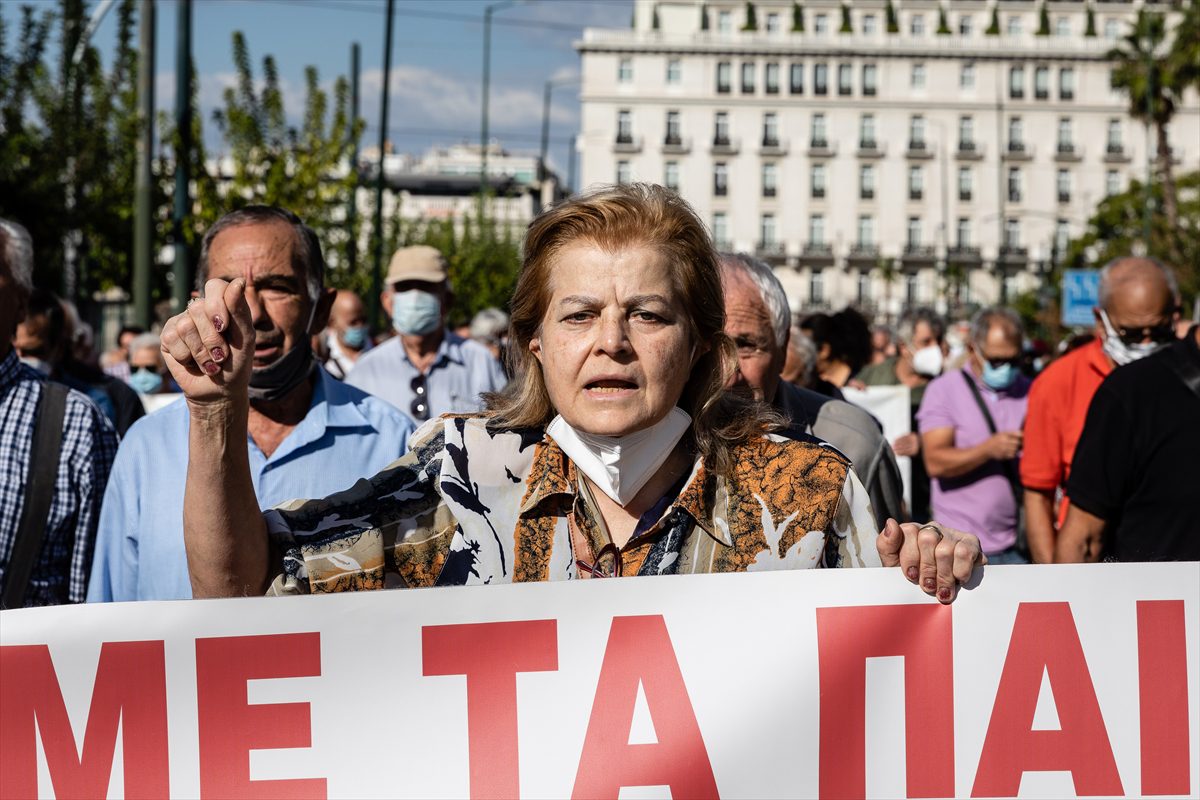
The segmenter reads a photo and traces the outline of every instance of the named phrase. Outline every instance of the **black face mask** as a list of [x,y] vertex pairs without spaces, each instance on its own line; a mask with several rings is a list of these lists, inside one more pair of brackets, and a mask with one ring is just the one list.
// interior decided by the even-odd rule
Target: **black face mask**
[[252,370],[248,390],[249,400],[271,402],[283,398],[302,382],[309,378],[316,366],[311,347],[311,341],[308,331],[311,327],[316,308],[314,303],[307,326],[298,343],[290,350],[275,362],[265,367]]

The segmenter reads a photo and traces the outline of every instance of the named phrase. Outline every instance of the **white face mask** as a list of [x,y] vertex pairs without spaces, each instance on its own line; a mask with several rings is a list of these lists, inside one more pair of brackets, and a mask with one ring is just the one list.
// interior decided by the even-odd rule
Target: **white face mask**
[[589,434],[573,428],[559,415],[547,427],[547,434],[554,440],[580,471],[607,495],[622,506],[626,506],[663,464],[691,424],[690,415],[675,406],[661,421],[641,431],[618,437]]
[[944,357],[939,345],[930,345],[913,352],[913,368],[918,374],[930,376],[941,375]]
[[1100,315],[1105,331],[1105,336],[1102,348],[1106,355],[1118,366],[1122,366],[1150,355],[1164,346],[1156,342],[1143,342],[1131,345],[1121,341],[1105,311],[1101,308]]

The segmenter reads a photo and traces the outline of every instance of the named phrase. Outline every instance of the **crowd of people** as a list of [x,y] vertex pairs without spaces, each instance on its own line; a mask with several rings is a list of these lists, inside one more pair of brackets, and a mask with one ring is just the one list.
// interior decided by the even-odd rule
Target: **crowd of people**
[[[1095,330],[1070,341],[1062,353],[1031,347],[1018,314],[997,306],[951,322],[928,309],[912,310],[894,331],[853,310],[797,316],[771,266],[745,254],[716,254],[706,229],[683,200],[656,186],[609,187],[565,201],[531,223],[509,312],[489,308],[455,328],[452,274],[442,253],[426,245],[402,248],[389,261],[382,300],[391,330],[373,337],[362,297],[328,287],[319,237],[286,209],[252,206],[229,213],[207,231],[199,251],[195,300],[156,331],[122,327],[115,348],[96,357],[90,332],[72,305],[33,285],[34,245],[20,224],[0,219],[0,602],[9,607],[89,601],[186,599],[192,597],[813,567],[896,566],[923,591],[949,603],[977,565],[1118,560],[1200,559],[1200,535],[1188,527],[1199,503],[1193,485],[1200,442],[1200,328],[1180,323],[1180,293],[1169,265],[1131,255],[1102,268]],[[907,386],[914,433],[887,438],[879,422],[844,392],[873,386]],[[897,458],[911,458],[908,500]]]

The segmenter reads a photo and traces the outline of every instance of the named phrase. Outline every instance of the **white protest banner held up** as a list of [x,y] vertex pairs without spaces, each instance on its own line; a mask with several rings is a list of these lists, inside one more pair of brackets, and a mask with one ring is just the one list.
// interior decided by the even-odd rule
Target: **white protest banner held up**
[[1196,797],[1200,767],[1200,563],[985,568],[982,581],[946,608],[935,603],[891,570],[843,570],[630,579],[323,596],[28,609],[0,612],[0,797],[605,797]]

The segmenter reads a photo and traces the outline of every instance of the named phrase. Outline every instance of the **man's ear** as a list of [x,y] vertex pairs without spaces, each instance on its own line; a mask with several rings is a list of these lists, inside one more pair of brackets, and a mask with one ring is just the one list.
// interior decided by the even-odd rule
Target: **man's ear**
[[332,306],[336,298],[337,290],[332,288],[324,288],[318,298],[314,313],[311,327],[308,333],[315,335],[324,330],[328,323],[331,312]]
[[392,315],[392,304],[394,293],[390,286],[380,292],[380,298],[382,307],[386,313],[389,321]]

